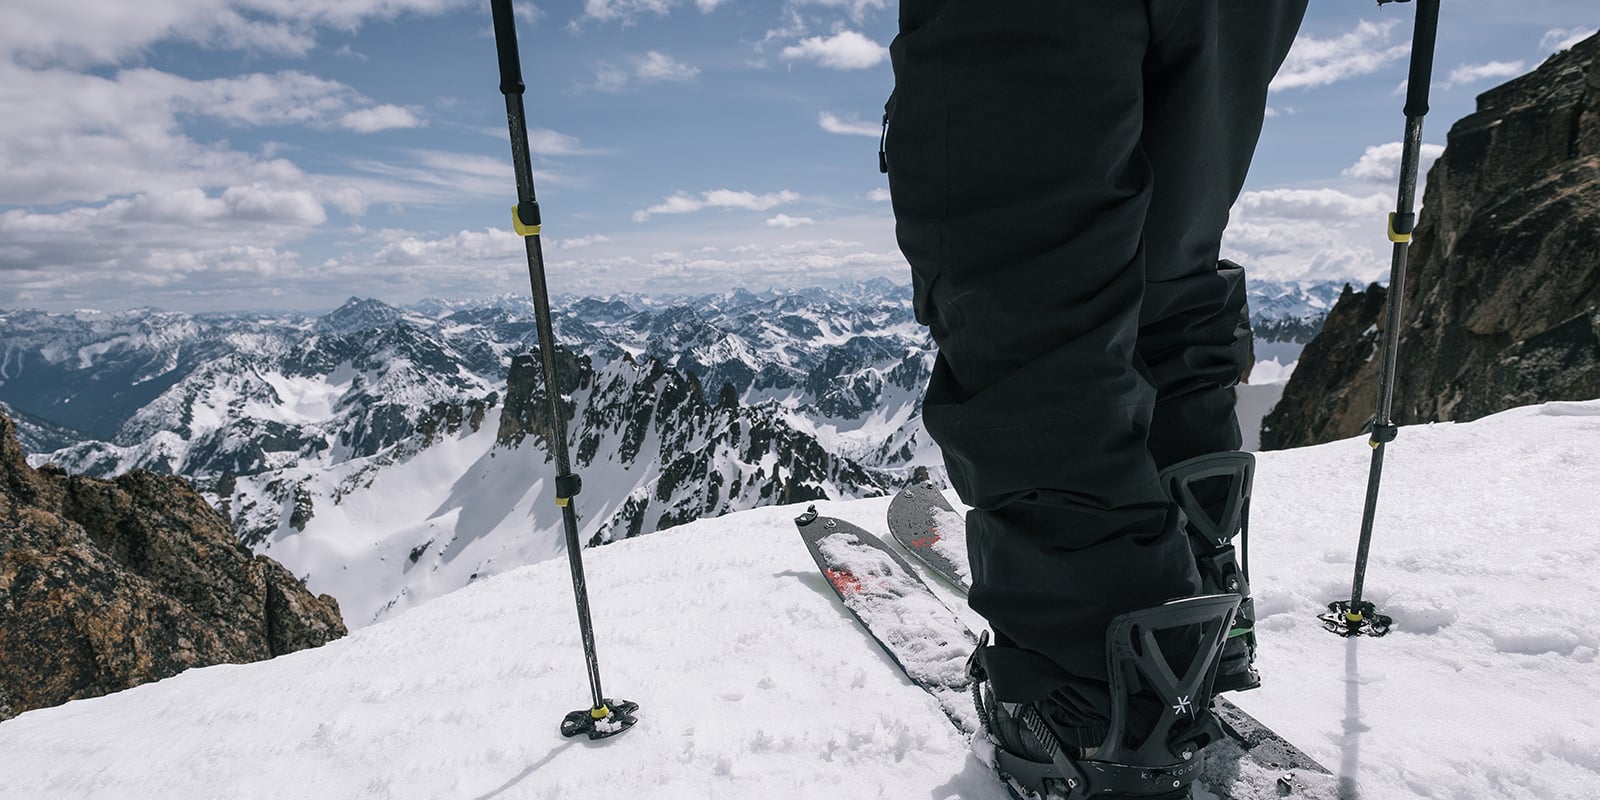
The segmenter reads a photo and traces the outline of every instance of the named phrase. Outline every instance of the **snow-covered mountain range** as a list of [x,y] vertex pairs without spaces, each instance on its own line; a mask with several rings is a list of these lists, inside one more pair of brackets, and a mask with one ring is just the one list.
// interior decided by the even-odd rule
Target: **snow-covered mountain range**
[[[187,476],[232,518],[239,537],[339,599],[352,627],[504,569],[558,554],[562,546],[546,455],[543,387],[530,354],[538,348],[531,302],[518,296],[463,301],[429,300],[404,309],[356,297],[328,314],[184,314],[149,310],[59,313],[0,311],[0,398],[17,414],[29,460],[99,476],[141,468]],[[603,542],[655,531],[695,519],[789,501],[882,495],[915,465],[941,469],[941,459],[920,423],[920,399],[936,350],[912,315],[910,287],[879,281],[832,289],[676,297],[633,295],[556,299],[554,314],[571,446],[585,488],[578,501],[586,541]],[[1260,360],[1289,365],[1342,286],[1257,284],[1250,291]]]

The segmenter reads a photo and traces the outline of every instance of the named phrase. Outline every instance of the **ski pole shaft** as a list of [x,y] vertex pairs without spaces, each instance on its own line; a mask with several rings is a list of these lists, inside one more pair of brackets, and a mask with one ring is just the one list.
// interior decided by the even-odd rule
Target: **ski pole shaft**
[[1416,15],[1405,112],[1406,119],[1396,209],[1390,216],[1388,236],[1393,245],[1389,289],[1386,300],[1385,327],[1381,341],[1381,356],[1376,406],[1371,435],[1372,454],[1350,601],[1330,609],[1329,628],[1337,631],[1342,624],[1347,635],[1358,632],[1381,634],[1388,627],[1388,618],[1375,614],[1371,604],[1363,601],[1365,574],[1369,559],[1386,444],[1396,439],[1399,430],[1393,421],[1393,401],[1410,240],[1416,224],[1415,204],[1422,138],[1423,118],[1427,113],[1440,4],[1440,0],[1417,0]]
[[[557,503],[561,507],[568,556],[593,703],[590,712],[574,712],[562,726],[567,736],[586,733],[593,739],[618,733],[632,725],[633,703],[608,701],[603,694],[582,558],[574,496],[581,490],[581,479],[572,473],[555,356],[555,343],[540,235],[542,225],[533,182],[523,99],[524,89],[511,0],[490,0],[500,73],[500,90],[505,99],[518,198],[514,214],[514,229],[524,238],[538,334],[541,366],[551,424],[550,448],[557,467],[555,486]],[[596,725],[606,720],[612,724],[602,728]]]

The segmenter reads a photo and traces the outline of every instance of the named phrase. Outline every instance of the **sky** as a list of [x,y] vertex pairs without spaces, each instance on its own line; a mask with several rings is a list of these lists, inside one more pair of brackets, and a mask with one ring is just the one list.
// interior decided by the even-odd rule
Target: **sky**
[[[0,308],[117,309],[148,306],[187,311],[332,308],[352,295],[405,304],[426,297],[470,298],[529,292],[523,244],[509,228],[515,187],[487,1],[473,0],[10,0],[0,47]],[[906,283],[909,270],[895,245],[886,179],[877,170],[878,121],[894,80],[886,53],[897,27],[897,5],[887,0],[545,0],[517,5],[529,132],[550,286],[557,294],[668,293],[799,287],[881,277]],[[1312,9],[1269,97],[1269,116],[1247,189],[1235,208],[1223,251],[1261,279],[1370,281],[1385,276],[1390,262],[1383,221],[1393,207],[1413,4],[1312,0]],[[1443,7],[1432,106],[1424,131],[1426,162],[1438,155],[1450,123],[1471,112],[1476,94],[1528,70],[1600,25],[1593,0],[1449,0]]]

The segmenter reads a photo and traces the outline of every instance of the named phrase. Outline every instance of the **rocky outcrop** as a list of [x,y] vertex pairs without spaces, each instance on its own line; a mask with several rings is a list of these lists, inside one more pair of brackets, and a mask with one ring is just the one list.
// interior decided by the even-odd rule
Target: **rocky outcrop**
[[[1394,402],[1395,422],[1467,421],[1516,406],[1549,401],[1600,397],[1600,35],[1549,59],[1534,72],[1480,95],[1477,112],[1457,122],[1448,135],[1447,149],[1430,170],[1407,273]],[[1264,420],[1263,447],[1290,447],[1358,435],[1372,423],[1378,358],[1365,362],[1366,339],[1334,324],[1334,317],[1362,318],[1376,303],[1371,291],[1347,294],[1331,314],[1322,347],[1307,347],[1278,407]]]
[[[892,480],[846,456],[828,452],[816,438],[794,427],[778,404],[741,405],[735,389],[725,383],[713,405],[696,374],[681,372],[650,356],[626,356],[596,371],[588,358],[571,356],[557,349],[557,367],[563,389],[573,387],[561,400],[574,471],[581,475],[587,467],[621,471],[640,482],[612,515],[599,523],[588,543],[593,545],[653,532],[698,519],[760,506],[840,497],[881,495],[889,490]],[[539,363],[534,356],[518,355],[512,360],[497,440],[501,447],[536,447],[547,452],[554,432]]]
[[0,414],[0,720],[34,709],[109,693],[176,674],[191,667],[255,661],[326,643],[347,633],[334,598],[312,596],[292,574],[271,559],[253,555],[232,537],[228,523],[181,479],[136,470],[111,481],[69,475],[51,466],[33,470],[25,463],[11,419]]
[[1351,419],[1365,425],[1373,415],[1376,372],[1370,368],[1377,354],[1386,290],[1375,284],[1358,293],[1347,285],[1319,334],[1307,344],[1300,356],[1300,365],[1315,364],[1316,368],[1304,371],[1298,366],[1275,409],[1262,421],[1261,448],[1267,450],[1296,446],[1289,435],[1318,442],[1335,440],[1346,435],[1340,425]]

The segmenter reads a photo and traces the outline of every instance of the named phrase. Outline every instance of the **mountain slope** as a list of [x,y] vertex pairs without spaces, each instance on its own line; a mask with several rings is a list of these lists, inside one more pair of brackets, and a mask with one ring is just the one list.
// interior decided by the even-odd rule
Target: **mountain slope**
[[[606,693],[641,703],[641,723],[622,737],[597,745],[558,738],[562,715],[589,703],[565,562],[549,561],[498,575],[327,646],[249,666],[208,668],[119,694],[25,714],[0,725],[0,751],[7,754],[6,796],[180,799],[213,797],[562,798],[579,796],[1000,799],[1005,797],[928,696],[906,682],[832,597],[792,528],[795,506],[747,511],[585,553]],[[1406,428],[1390,450],[1367,595],[1397,621],[1388,638],[1344,641],[1321,631],[1314,614],[1347,591],[1369,451],[1363,439],[1261,455],[1253,513],[1251,557],[1267,686],[1237,701],[1376,799],[1417,797],[1584,798],[1600,795],[1600,729],[1587,719],[1599,640],[1590,611],[1600,602],[1600,546],[1592,513],[1593,476],[1600,473],[1600,401],[1520,409],[1468,424]],[[818,504],[821,511],[881,530],[887,498]]]
[[[231,518],[236,536],[340,601],[350,625],[361,626],[482,577],[561,553],[561,531],[553,521],[535,522],[534,511],[551,502],[542,381],[527,354],[537,346],[529,301],[501,296],[473,301],[428,301],[408,310],[354,297],[325,316],[0,312],[0,397],[23,407],[92,420],[101,437],[32,457],[91,475],[114,475],[135,467],[190,477]],[[557,300],[555,308],[563,389],[575,466],[587,486],[578,501],[585,542],[613,541],[728,512],[819,497],[862,497],[883,493],[916,465],[942,473],[942,459],[920,422],[921,395],[936,358],[929,336],[911,317],[909,288],[881,281],[829,290],[754,293],[740,290],[697,297],[624,296]],[[1253,284],[1256,325],[1290,338],[1258,345],[1262,373],[1282,372],[1300,352],[1293,332],[1320,323],[1324,285]],[[1276,401],[1276,386],[1241,389],[1246,411]],[[96,394],[94,385],[125,387]]]

